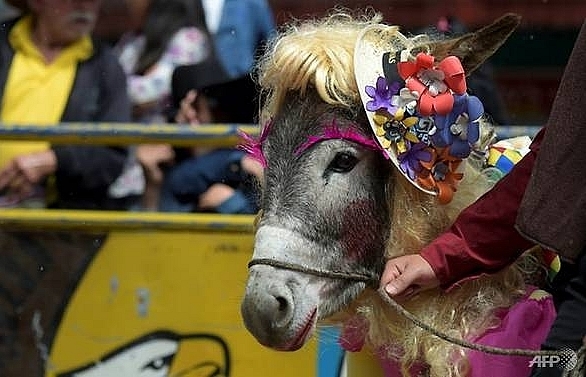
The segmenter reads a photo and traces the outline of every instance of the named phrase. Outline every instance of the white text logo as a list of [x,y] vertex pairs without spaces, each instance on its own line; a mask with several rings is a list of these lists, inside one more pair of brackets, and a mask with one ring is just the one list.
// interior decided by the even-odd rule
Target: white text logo
[[577,363],[577,354],[573,350],[565,348],[556,353],[541,355],[536,355],[529,363],[530,367],[546,368],[550,368],[555,367],[565,370],[570,370],[574,369]]

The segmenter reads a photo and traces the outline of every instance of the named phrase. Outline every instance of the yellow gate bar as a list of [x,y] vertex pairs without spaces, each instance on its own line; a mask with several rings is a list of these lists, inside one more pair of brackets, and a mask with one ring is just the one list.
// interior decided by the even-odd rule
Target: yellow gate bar
[[126,211],[57,210],[36,209],[1,209],[0,214],[0,229],[26,229],[39,231],[52,230],[81,230],[98,231],[123,230],[129,229],[150,231],[155,230],[186,230],[231,233],[252,233],[254,216],[250,215],[236,215],[193,213],[130,212]]
[[[145,143],[168,143],[177,146],[195,146],[226,147],[233,146],[241,141],[238,134],[239,130],[252,135],[257,135],[259,131],[258,125],[250,124],[208,124],[196,126],[170,123],[156,124],[130,123],[119,123],[67,122],[48,126],[0,124],[0,140],[43,140],[58,144],[90,144],[113,145],[127,145]],[[496,126],[496,131],[499,138],[507,138],[523,135],[534,136],[540,127],[532,126],[511,125],[509,126]]]
[[85,123],[72,122],[45,126],[0,124],[0,140],[42,140],[57,144],[91,144],[114,145],[126,145],[146,143],[168,143],[177,146],[199,146],[222,147],[234,146],[240,141],[239,130],[249,134],[258,134],[258,126],[249,124],[210,124],[194,126],[190,125],[172,124],[115,123]]

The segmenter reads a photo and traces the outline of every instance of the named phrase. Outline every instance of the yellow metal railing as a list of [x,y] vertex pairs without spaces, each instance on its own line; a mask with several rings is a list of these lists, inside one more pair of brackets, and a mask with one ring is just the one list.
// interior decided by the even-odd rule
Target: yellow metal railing
[[[50,126],[20,125],[0,124],[0,140],[43,140],[58,144],[82,144],[127,145],[145,143],[167,143],[179,146],[225,147],[234,146],[240,141],[239,131],[254,135],[258,133],[259,126],[249,124],[212,124],[195,126],[174,124],[100,123],[62,123]],[[166,229],[181,230],[188,229],[195,230],[202,229],[226,232],[252,232],[252,215],[242,215],[159,213],[116,211],[63,210],[26,209],[0,209],[0,226],[11,228],[99,230],[121,229]],[[538,128],[531,126],[497,126],[497,134],[503,138],[524,135],[533,136]]]
[[[167,143],[178,146],[226,147],[234,146],[240,141],[239,130],[253,135],[258,133],[258,126],[249,124],[213,124],[196,126],[172,124],[102,123],[63,123],[49,126],[21,125],[0,124],[0,140],[42,140],[57,144],[84,144],[125,145],[147,143]],[[251,233],[253,215],[232,215],[195,213],[168,213],[113,211],[67,210],[56,210],[16,208],[14,209],[0,209],[0,227],[7,229],[63,230],[101,231],[142,229],[149,230],[199,230],[224,232]]]
[[[35,125],[22,125],[0,124],[0,140],[42,140],[60,144],[88,144],[127,145],[145,143],[168,143],[177,146],[232,146],[240,142],[239,131],[254,135],[258,133],[259,129],[258,125],[248,124],[210,124],[194,126],[190,125],[172,124],[113,123],[78,123],[72,122],[40,127]],[[533,126],[509,125],[511,126],[497,126],[496,131],[500,138],[505,138],[523,135],[534,136],[539,127]]]
[[54,125],[40,127],[35,125],[18,125],[0,124],[0,140],[42,140],[60,144],[88,144],[125,145],[145,143],[168,143],[177,146],[191,146],[195,145],[215,147],[222,146],[234,146],[239,140],[238,130],[251,134],[256,134],[259,126],[248,124],[213,124],[193,126],[189,125],[169,124],[114,123],[62,123]]
[[198,213],[171,213],[149,212],[115,211],[71,210],[55,210],[16,208],[16,209],[0,209],[0,227],[13,229],[32,228],[45,231],[60,230],[101,231],[149,229],[149,231],[164,230],[187,230],[196,231],[201,230],[226,233],[250,233],[253,229],[252,221],[254,216],[248,215],[233,215]]

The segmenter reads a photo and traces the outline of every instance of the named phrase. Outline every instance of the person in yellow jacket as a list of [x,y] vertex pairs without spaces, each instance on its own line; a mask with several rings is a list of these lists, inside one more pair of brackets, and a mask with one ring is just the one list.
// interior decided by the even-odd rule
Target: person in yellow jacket
[[[51,125],[63,122],[130,122],[131,108],[127,95],[125,76],[115,56],[108,47],[91,38],[101,0],[80,1],[58,0],[10,0],[10,4],[23,11],[18,18],[3,23],[0,27],[0,119],[4,124]],[[75,146],[69,145],[51,146],[43,142],[4,142],[0,142],[0,189],[5,200],[17,202],[28,198],[54,178],[56,199],[51,206],[73,208],[116,208],[121,206],[119,199],[108,194],[108,189],[122,173],[126,158],[126,150],[99,146]]]

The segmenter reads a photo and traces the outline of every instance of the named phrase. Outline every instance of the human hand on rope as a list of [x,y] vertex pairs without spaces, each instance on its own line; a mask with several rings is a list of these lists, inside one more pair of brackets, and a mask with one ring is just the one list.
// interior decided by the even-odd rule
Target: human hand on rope
[[423,290],[433,288],[439,286],[439,281],[435,273],[429,263],[422,257],[418,254],[412,254],[391,259],[387,261],[380,281],[380,287],[384,289],[390,296],[403,297],[409,297]]

